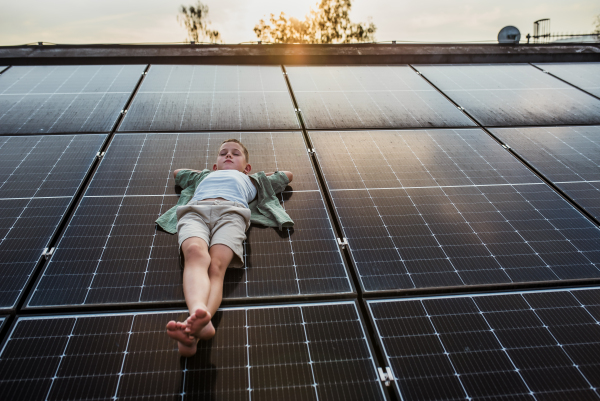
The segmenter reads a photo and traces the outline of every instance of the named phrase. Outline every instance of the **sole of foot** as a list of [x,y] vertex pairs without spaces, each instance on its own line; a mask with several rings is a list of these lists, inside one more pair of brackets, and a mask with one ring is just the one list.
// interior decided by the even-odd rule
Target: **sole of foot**
[[168,336],[174,340],[177,341],[185,346],[189,347],[196,344],[196,340],[190,334],[185,332],[186,326],[185,322],[168,321],[166,328]]
[[197,309],[194,313],[190,315],[186,321],[186,326],[185,333],[186,333],[195,337],[202,340],[207,340],[213,337],[215,333],[214,327],[211,321],[211,316],[209,312],[203,309]]

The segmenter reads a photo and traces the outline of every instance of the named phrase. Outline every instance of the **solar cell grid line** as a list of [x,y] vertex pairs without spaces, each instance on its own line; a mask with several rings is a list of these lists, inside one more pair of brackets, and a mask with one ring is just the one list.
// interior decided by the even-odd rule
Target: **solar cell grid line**
[[[484,133],[476,130],[468,130],[466,135],[460,130],[423,131],[329,132],[309,132],[345,236],[364,292],[399,291],[416,288],[462,287],[472,285],[498,284],[511,285],[516,283],[578,279],[600,277],[599,258],[600,230]],[[466,139],[460,147],[456,144],[462,139]]]
[[0,141],[0,199],[13,198],[71,196],[75,193],[88,169],[106,137],[104,134],[91,134],[89,135],[64,135],[19,137],[19,136],[2,137]]
[[49,137],[4,137],[0,145],[0,274],[3,279],[0,285],[0,308],[13,308],[30,278],[37,263],[55,232],[83,179],[91,167],[96,153],[105,139],[105,135],[70,135]]
[[141,65],[93,65],[87,66],[20,66],[12,68],[0,76],[0,134],[17,134],[109,132],[134,89],[145,66]]
[[600,63],[596,62],[591,62],[589,63],[535,63],[534,65],[539,68],[550,73],[555,76],[566,81],[571,84],[595,96],[600,97],[600,79],[598,78],[600,75]]
[[600,100],[593,97],[527,64],[496,64],[494,65],[415,65],[414,67],[446,95],[463,108],[483,126],[530,126],[551,125],[600,124]]
[[380,128],[437,127],[451,127],[472,126],[476,125],[459,111],[430,85],[405,64],[397,66],[286,66],[289,80],[308,129]]
[[296,129],[300,128],[280,66],[178,65],[152,65],[118,131],[122,132],[222,130],[267,130]]
[[365,301],[386,358],[394,373],[396,389],[404,400],[447,399],[598,399],[598,369],[600,365],[599,316],[598,311],[600,291],[596,288],[581,288],[504,293],[379,300]]
[[27,303],[27,307],[49,307],[55,305],[85,305],[115,303],[177,302],[183,300],[176,236],[157,230],[153,221],[177,202],[172,172],[178,168],[202,169],[211,165],[223,140],[233,137],[242,141],[249,148],[251,164],[258,170],[288,169],[294,172],[294,182],[281,196],[281,202],[296,224],[292,231],[254,226],[248,231],[244,249],[245,269],[228,269],[224,286],[225,301],[252,298],[303,296],[322,294],[351,294],[353,290],[300,132],[255,133],[157,134],[119,134],[115,135],[85,193]]
[[549,180],[562,190],[572,199],[592,215],[596,220],[600,222],[600,126],[578,127],[543,127],[491,129],[492,133],[504,142]]
[[213,320],[218,329],[213,340],[200,342],[197,355],[188,359],[177,356],[177,345],[165,333],[165,321],[183,318],[188,313],[181,311],[158,311],[130,313],[34,317],[21,317],[13,324],[0,354],[0,386],[6,399],[57,399],[67,395],[81,399],[102,399],[129,400],[143,398],[179,398],[183,400],[200,398],[269,400],[274,399],[306,400],[363,399],[387,399],[378,377],[374,358],[355,302],[348,302],[228,308],[220,309]]

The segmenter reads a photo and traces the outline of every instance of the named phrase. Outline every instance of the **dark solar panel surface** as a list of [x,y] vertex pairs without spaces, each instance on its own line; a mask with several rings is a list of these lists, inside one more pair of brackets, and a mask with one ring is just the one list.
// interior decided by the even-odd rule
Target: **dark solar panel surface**
[[532,165],[542,174],[564,191],[570,197],[592,214],[596,219],[600,219],[600,126],[591,126],[589,127],[560,127],[492,129],[492,132]]
[[596,96],[600,97],[600,63],[544,63],[537,64],[535,65],[570,83]]
[[0,277],[0,307],[12,307],[23,289],[43,251],[57,227],[82,180],[89,169],[106,135],[59,135],[51,137],[46,136],[4,137],[0,138]]
[[9,198],[50,197],[64,196],[71,197],[79,186],[93,159],[107,135],[66,135],[46,136],[0,137],[0,199]]
[[470,120],[408,66],[305,66],[303,67],[286,67],[297,100],[308,128],[316,129],[339,128],[391,128],[414,127],[445,127],[474,126],[475,124]]
[[284,129],[298,129],[299,125],[281,68],[277,66],[153,65],[141,86],[119,130],[124,131],[159,131]]
[[395,385],[403,400],[448,399],[464,399],[559,400],[598,400],[600,336],[600,289],[586,290],[525,292],[497,295],[467,296],[375,301],[368,302],[387,359],[396,377]]
[[416,67],[423,75],[482,124],[486,126],[523,126],[564,124],[593,124],[600,123],[600,101],[581,91],[529,65],[521,64],[505,65],[420,65]]
[[125,65],[97,66],[16,66],[0,76],[0,133],[8,134],[74,132],[106,132],[110,131],[135,87],[145,67],[140,65]]
[[271,296],[291,296],[351,292],[350,283],[300,132],[274,133],[172,134],[122,134],[115,137],[60,242],[29,302],[29,306],[165,301],[182,300],[181,270],[178,264],[177,237],[156,229],[153,220],[177,203],[172,173],[177,167],[200,169],[211,166],[222,140],[235,137],[243,141],[249,149],[251,162],[261,170],[290,170],[294,172],[293,190],[282,194],[282,204],[296,224],[292,230],[279,231],[273,228],[251,227],[247,234],[244,269],[227,269],[224,293],[226,298],[249,298]]
[[438,130],[430,131],[322,132],[310,133],[328,186],[363,287],[367,291],[522,282],[600,277],[600,230],[571,206],[483,132],[478,130]]
[[231,400],[247,399],[260,400],[381,400],[385,398],[363,327],[354,302],[340,303],[223,309],[213,319],[217,326],[217,334],[211,341],[202,343],[195,357],[184,359],[178,357],[176,344],[164,333],[167,320],[184,318],[184,313],[166,312],[113,315],[71,316],[48,318],[20,318],[14,326],[0,356],[0,388],[5,399],[119,399],[208,399]]
[[[153,65],[148,72],[117,132],[57,240],[49,242],[106,137],[88,132],[110,132],[138,82],[144,66],[76,66],[12,67],[0,75],[0,166],[0,312],[3,341],[0,350],[0,399],[266,399],[383,399],[388,395],[377,377],[377,367],[392,366],[400,399],[490,399],[519,400],[598,399],[600,370],[600,289],[576,289],[464,295],[487,284],[503,290],[533,288],[543,281],[582,280],[563,284],[588,286],[600,277],[600,230],[482,130],[409,66],[288,67],[289,79],[308,128],[332,130],[309,132],[321,173],[315,172],[300,128],[281,67]],[[215,315],[216,338],[201,344],[196,358],[179,358],[176,344],[164,334],[168,319],[185,319],[187,312],[164,309],[183,302],[182,271],[178,262],[177,237],[155,229],[154,220],[179,200],[172,173],[176,168],[211,169],[222,140],[234,137],[248,146],[253,171],[291,170],[295,179],[279,199],[296,224],[293,231],[251,226],[244,247],[245,268],[228,270],[224,285],[225,306]],[[508,127],[491,130],[595,217],[599,214],[598,126],[568,126],[600,123],[600,100],[530,65],[418,66],[430,81],[484,125]],[[355,296],[326,207],[330,201],[338,219],[373,325],[365,332],[356,302],[339,300]],[[539,66],[593,94],[597,63]],[[21,296],[30,312],[43,311],[45,316],[20,316],[7,328],[5,316]],[[378,362],[371,353],[369,342],[379,342],[384,356]],[[57,247],[52,258],[39,264],[44,247]],[[70,311],[96,309],[97,314],[63,315],[65,305]],[[403,295],[403,299],[372,299],[379,293]],[[317,177],[322,175],[329,191],[321,192]],[[509,128],[537,124],[563,127]],[[37,282],[27,286],[35,265]],[[394,132],[367,128],[406,128]],[[415,298],[435,290],[437,297]],[[129,307],[128,313],[109,313]],[[58,135],[28,136],[40,132]],[[134,311],[151,306],[155,311]]]

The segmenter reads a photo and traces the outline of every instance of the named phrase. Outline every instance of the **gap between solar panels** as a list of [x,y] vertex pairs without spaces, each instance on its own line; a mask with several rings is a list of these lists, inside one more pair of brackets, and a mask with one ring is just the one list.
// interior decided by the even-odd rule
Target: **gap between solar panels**
[[[334,206],[329,188],[326,182],[314,148],[300,108],[284,65],[281,68],[302,129],[302,133],[308,153],[319,184],[320,189],[324,196],[326,203],[330,220],[335,228],[336,236],[344,258],[345,264],[348,268],[353,283],[353,287],[357,289],[358,306],[365,317],[368,313],[366,305],[363,301],[363,292],[359,272],[350,253],[347,240],[344,236],[338,214]],[[369,318],[365,325],[369,338],[375,338],[376,334],[375,327]],[[380,347],[375,348],[379,361],[383,360]],[[389,372],[382,368],[381,374],[381,378],[385,378]]]
[[[579,84],[577,85],[571,81],[574,78],[568,75],[564,78],[563,78],[560,70],[555,72],[551,71],[551,70],[559,66],[550,64],[545,64],[537,63],[539,64],[529,63],[529,64],[547,74],[583,92],[600,100],[600,91],[594,87],[596,94],[582,87],[583,85]],[[590,63],[589,66],[592,66],[590,72],[593,74],[600,74],[600,63]],[[573,64],[566,63],[567,66],[573,66]],[[546,70],[542,67],[550,68],[550,70]],[[592,71],[595,69],[597,71]],[[588,67],[588,65],[585,66]]]
[[97,152],[105,138],[106,134],[86,134],[82,135],[67,135],[15,137],[0,137],[0,153],[3,167],[0,179],[0,207],[3,213],[2,226],[2,236],[0,240],[0,265],[3,280],[0,286],[0,308],[9,310],[18,305],[38,271],[45,255],[51,250],[53,241],[59,234],[61,222],[68,220],[69,208],[75,204],[76,195],[84,186],[84,178],[91,173]]
[[600,164],[600,126],[579,127],[538,127],[491,129],[492,133],[500,138],[509,148],[542,174],[575,203],[581,207],[596,224],[600,224],[600,177],[597,172]]
[[[96,155],[79,184],[70,202],[61,219],[47,243],[46,251],[41,255],[26,284],[21,292],[13,304],[16,311],[20,311],[26,299],[26,294],[29,294],[38,278],[41,271],[42,271],[46,261],[52,254],[56,244],[60,236],[76,207],[79,203],[86,187],[94,173],[110,142],[118,125],[122,119],[125,113],[120,113],[117,119],[113,125],[110,133],[106,135]],[[138,80],[134,90],[129,97],[125,105],[126,111],[142,81],[149,66],[148,64]]]
[[[523,164],[554,190],[574,207],[583,214],[595,224],[600,226],[600,221],[598,220],[584,208],[582,207],[549,179],[541,172],[533,166],[524,158],[516,152],[509,146],[505,143],[487,127],[485,126],[466,110],[446,94],[424,75],[413,66],[409,66],[416,71],[438,91],[466,115],[481,129],[485,132]],[[582,126],[588,126],[588,124],[582,124]]]
[[413,65],[434,86],[456,102],[460,107],[465,108],[481,125],[489,127],[574,125],[591,125],[600,123],[600,103],[597,98],[547,74],[528,64],[515,64],[497,65]]

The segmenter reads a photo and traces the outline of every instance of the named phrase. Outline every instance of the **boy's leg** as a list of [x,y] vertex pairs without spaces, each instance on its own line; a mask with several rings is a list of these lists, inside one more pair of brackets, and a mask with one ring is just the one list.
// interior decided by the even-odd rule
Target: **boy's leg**
[[[203,239],[196,237],[190,237],[183,242],[181,248],[184,255],[185,261],[183,276],[183,285],[184,295],[191,315],[193,315],[197,325],[205,325],[210,322],[211,316],[207,309],[208,300],[210,291],[210,280],[208,276],[208,272],[211,260],[207,244]],[[172,338],[178,341],[179,350],[181,355],[186,356],[194,355],[196,351],[196,340],[187,329],[187,321],[183,322],[178,322],[172,321],[167,324],[167,334]]]
[[[210,291],[206,305],[207,310],[210,316],[214,316],[220,305],[222,300],[223,283],[226,270],[233,257],[234,253],[228,246],[221,244],[214,244],[209,251],[211,261],[208,270],[208,276],[210,283]],[[188,326],[187,332],[200,339],[207,340],[213,337],[215,333],[214,327],[210,321],[207,324],[202,317],[202,311],[197,309],[194,314],[190,309],[190,317],[187,322]]]

